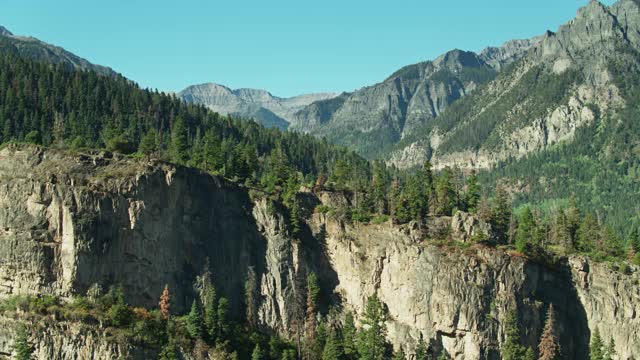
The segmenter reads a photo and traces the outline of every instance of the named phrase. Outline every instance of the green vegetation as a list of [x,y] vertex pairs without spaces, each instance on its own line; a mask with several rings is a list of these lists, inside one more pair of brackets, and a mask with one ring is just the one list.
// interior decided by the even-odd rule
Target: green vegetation
[[517,316],[516,312],[512,310],[507,315],[505,333],[506,331],[506,339],[502,347],[502,360],[518,360],[523,359],[527,350],[524,346],[520,344],[520,333]]
[[586,126],[577,129],[573,141],[556,145],[546,150],[517,161],[506,161],[490,171],[479,173],[480,183],[485,185],[506,182],[527,190],[517,192],[513,205],[521,207],[526,205],[538,210],[544,218],[558,216],[571,200],[584,216],[594,217],[585,220],[597,223],[599,227],[610,226],[627,246],[632,232],[640,225],[639,209],[640,194],[640,124],[636,120],[640,114],[640,61],[640,54],[623,46],[618,52],[619,56],[610,62],[609,70],[627,105],[623,110],[616,114],[602,114],[595,104],[590,107],[597,119]]
[[22,326],[18,329],[17,333],[14,346],[14,350],[16,354],[16,360],[30,360],[33,350],[28,342],[28,332],[26,326]]

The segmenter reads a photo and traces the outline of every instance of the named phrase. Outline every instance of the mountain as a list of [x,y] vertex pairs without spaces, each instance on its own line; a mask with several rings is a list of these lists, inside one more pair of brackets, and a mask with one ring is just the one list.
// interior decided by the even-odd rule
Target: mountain
[[578,11],[576,18],[561,27],[555,32],[548,31],[538,43],[531,47],[524,57],[507,68],[477,91],[452,105],[443,114],[401,141],[391,153],[387,161],[401,168],[412,168],[430,160],[436,169],[451,167],[480,170],[486,184],[507,183],[513,190],[517,204],[540,207],[544,211],[551,211],[573,199],[586,211],[597,211],[600,219],[614,226],[625,238],[633,227],[640,223],[640,217],[628,213],[640,211],[637,205],[640,200],[638,161],[640,154],[640,127],[637,120],[640,113],[640,12],[639,1],[621,0],[609,7],[593,0]]
[[239,89],[233,90],[221,85],[212,83],[190,86],[178,93],[178,97],[188,102],[205,105],[212,110],[225,115],[229,114],[244,118],[252,118],[268,127],[275,127],[283,130],[288,128],[295,112],[314,102],[334,98],[336,94],[329,93],[309,94],[286,98],[277,97],[264,90],[256,89]]
[[529,49],[526,56],[501,73],[479,91],[457,103],[441,116],[404,139],[390,161],[404,168],[420,164],[429,157],[437,167],[456,166],[467,168],[489,168],[504,160],[522,157],[548,148],[558,143],[572,141],[577,130],[615,113],[624,107],[625,101],[623,91],[617,83],[620,77],[628,76],[613,66],[621,63],[632,67],[639,63],[635,53],[639,48],[640,15],[637,1],[622,0],[610,7],[593,0],[579,11],[576,18],[560,28],[556,33],[548,32]]
[[4,27],[0,26],[0,51],[14,53],[29,57],[37,61],[41,61],[56,64],[63,64],[72,68],[82,70],[90,70],[103,75],[107,75],[111,76],[117,73],[110,68],[93,64],[86,60],[60,47],[49,44],[32,37],[26,37],[13,35],[9,30]]
[[292,122],[291,129],[327,138],[332,142],[351,147],[366,157],[373,158],[381,156],[390,147],[422,126],[440,115],[454,102],[472,92],[483,84],[493,79],[500,70],[517,60],[534,44],[540,39],[511,41],[498,48],[489,48],[478,54],[472,52],[457,50],[451,51],[433,60],[407,66],[397,71],[382,82],[335,98],[314,103],[297,112]]

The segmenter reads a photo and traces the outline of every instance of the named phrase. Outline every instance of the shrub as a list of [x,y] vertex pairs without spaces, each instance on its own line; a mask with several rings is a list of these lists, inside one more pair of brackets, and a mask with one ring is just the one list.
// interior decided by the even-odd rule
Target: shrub
[[389,221],[390,217],[387,215],[379,215],[381,216],[377,216],[372,219],[371,222],[373,224],[379,225],[380,224],[386,223]]

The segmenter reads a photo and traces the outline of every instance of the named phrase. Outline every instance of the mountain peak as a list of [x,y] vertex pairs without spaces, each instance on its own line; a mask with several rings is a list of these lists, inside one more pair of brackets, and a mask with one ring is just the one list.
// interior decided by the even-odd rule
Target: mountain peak
[[601,16],[604,13],[608,13],[607,7],[598,0],[590,0],[588,4],[578,10],[577,17],[580,18],[592,18]]
[[0,35],[3,36],[13,36],[13,35],[9,30],[2,26],[0,26]]

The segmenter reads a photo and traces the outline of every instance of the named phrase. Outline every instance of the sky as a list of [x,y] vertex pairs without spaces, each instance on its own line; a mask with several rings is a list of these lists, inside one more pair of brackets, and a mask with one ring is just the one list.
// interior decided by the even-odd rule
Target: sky
[[258,1],[250,0],[100,0],[0,0],[0,23],[16,35],[29,35],[62,47],[97,64],[109,66],[142,86],[167,91],[178,91],[192,84],[214,82],[234,88],[246,87],[267,89],[275,95],[284,97],[313,92],[336,92],[349,91],[381,81],[402,66],[434,58],[451,49],[479,51],[485,47],[499,45],[510,39],[532,37],[557,28],[574,17],[578,8],[585,5],[589,0],[547,0],[525,1],[501,0],[406,0],[402,1],[352,0],[325,0],[321,1],[285,0]]

